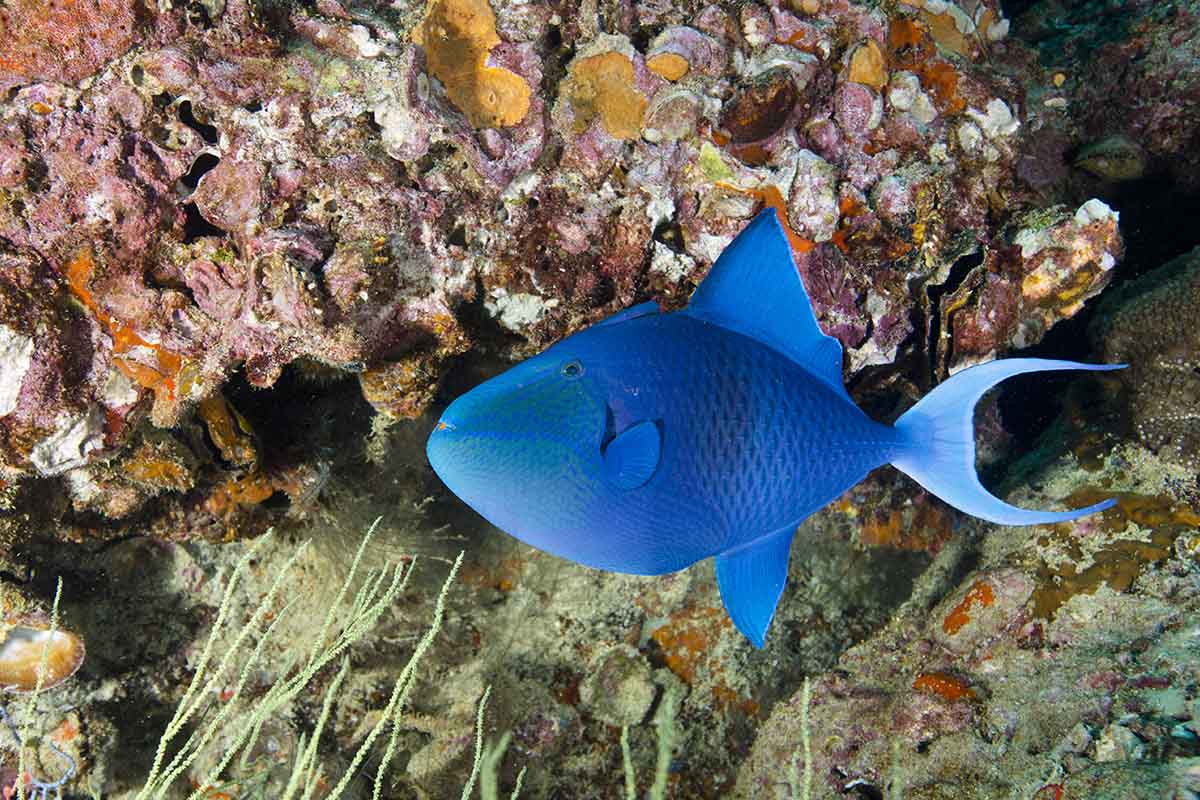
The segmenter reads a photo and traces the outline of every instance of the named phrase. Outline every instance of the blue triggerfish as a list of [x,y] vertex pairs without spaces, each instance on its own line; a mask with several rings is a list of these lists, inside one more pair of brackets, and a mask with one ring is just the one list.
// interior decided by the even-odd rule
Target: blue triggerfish
[[761,648],[787,578],[790,543],[799,524],[881,465],[891,463],[950,505],[983,519],[1010,526],[1065,521],[1109,507],[1113,500],[1066,512],[1023,510],[990,495],[976,477],[973,409],[987,389],[1012,375],[1051,370],[1107,370],[1119,367],[1018,357],[960,370],[889,426],[871,420],[853,403],[842,383],[842,346],[819,328],[785,235],[773,210],[761,212],[722,253],[683,311],[663,314],[655,302],[641,303],[573,335],[455,399],[444,412],[427,442],[428,461],[449,489],[494,525],[534,547],[594,568],[645,575],[664,574],[714,556],[721,597],[734,624],[756,646]]

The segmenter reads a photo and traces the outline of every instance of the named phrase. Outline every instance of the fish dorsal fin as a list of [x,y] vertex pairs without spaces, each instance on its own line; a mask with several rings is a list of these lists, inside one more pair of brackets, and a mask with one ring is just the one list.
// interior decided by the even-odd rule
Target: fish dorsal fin
[[623,490],[635,489],[647,483],[656,471],[661,456],[661,435],[658,427],[653,421],[643,421],[632,426],[616,436],[603,450],[603,461],[606,478],[616,487]]
[[597,323],[599,326],[615,324],[648,315],[661,313],[661,309],[656,301],[645,301],[617,313]]
[[766,634],[787,580],[790,546],[795,530],[793,525],[732,553],[716,557],[716,572],[720,593],[728,614],[736,627],[759,649],[763,646]]
[[774,210],[768,208],[760,212],[723,251],[700,286],[695,290],[686,313],[749,336],[786,355],[844,395],[842,375],[842,348],[837,340],[824,334],[817,322],[785,233]]

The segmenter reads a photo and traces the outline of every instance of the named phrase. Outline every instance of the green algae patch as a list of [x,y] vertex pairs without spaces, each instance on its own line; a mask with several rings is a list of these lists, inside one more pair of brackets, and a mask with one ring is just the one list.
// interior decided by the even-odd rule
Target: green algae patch
[[702,144],[698,160],[698,164],[706,179],[711,182],[727,180],[733,177],[733,172],[723,159],[718,151],[710,143],[706,142]]

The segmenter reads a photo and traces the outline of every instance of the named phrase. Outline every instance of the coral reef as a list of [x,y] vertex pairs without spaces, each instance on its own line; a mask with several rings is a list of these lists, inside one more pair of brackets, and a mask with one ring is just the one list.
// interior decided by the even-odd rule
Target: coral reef
[[[1200,45],[1200,23],[1192,4],[1128,3],[1119,7],[1099,2],[1070,2],[1053,0],[1033,4],[1013,22],[1013,33],[1031,43],[1054,80],[1040,87],[1030,100],[1050,107],[1074,131],[1082,167],[1109,181],[1129,180],[1131,171],[1165,172],[1193,190],[1197,184],[1197,153],[1187,142],[1194,141],[1200,120],[1195,99],[1200,91],[1200,74],[1194,56]],[[1110,156],[1110,166],[1102,165],[1095,159],[1106,153]],[[1108,98],[1122,98],[1118,104]]]
[[[1123,489],[1118,507],[1102,516],[1044,530],[993,529],[976,545],[978,561],[970,573],[955,573],[968,549],[946,547],[919,580],[912,597],[882,631],[842,654],[835,668],[813,682],[809,704],[798,693],[778,705],[760,730],[738,778],[736,797],[790,797],[779,778],[792,764],[814,772],[813,797],[839,797],[848,785],[908,797],[1186,797],[1198,790],[1194,709],[1188,705],[1196,679],[1195,616],[1200,590],[1193,540],[1200,517],[1168,494],[1183,476],[1136,443],[1121,445],[1098,474],[1079,466],[1070,450],[1077,432],[1058,430],[1051,459],[1025,463],[1023,486],[1013,501],[1029,507],[1100,482]],[[811,762],[806,764],[798,746],[803,719],[812,735]]]
[[[532,0],[200,0],[170,3],[12,0],[0,14],[0,622],[0,662],[46,640],[55,578],[65,580],[53,677],[13,748],[35,760],[30,773],[78,795],[132,796],[145,782],[157,743],[193,676],[228,585],[216,579],[272,523],[287,531],[262,545],[228,607],[239,622],[252,618],[301,537],[314,539],[259,619],[276,625],[255,668],[212,685],[204,699],[238,714],[292,678],[346,572],[365,524],[387,514],[361,565],[421,564],[341,671],[331,662],[245,745],[212,792],[278,792],[300,757],[340,777],[357,751],[396,757],[383,797],[458,796],[484,740],[508,755],[495,778],[509,792],[524,764],[526,796],[611,797],[658,783],[670,797],[788,796],[790,771],[813,775],[813,796],[1126,797],[1195,792],[1200,722],[1196,693],[1197,516],[1194,337],[1196,255],[1116,291],[1091,328],[1098,352],[1131,368],[1063,392],[1064,414],[1025,463],[1005,463],[1012,437],[995,402],[980,405],[981,455],[1014,502],[1041,507],[1120,499],[1106,515],[1050,528],[997,530],[962,518],[902,478],[881,470],[803,526],[791,554],[791,580],[765,651],[752,653],[723,616],[711,566],[652,579],[583,570],[509,540],[445,499],[423,461],[431,408],[507,364],[639,300],[679,309],[730,238],[764,205],[780,214],[821,325],[844,345],[847,385],[882,420],[958,369],[1041,343],[1123,273],[1125,242],[1147,243],[1125,198],[1197,185],[1195,4],[1050,0],[1024,4],[1010,26],[997,0],[757,0],[737,4]],[[468,552],[403,714],[375,741],[396,677],[414,655],[453,553]],[[206,780],[237,739],[231,730],[211,738],[180,779]],[[0,778],[10,788],[18,771],[6,750]],[[492,685],[485,725],[475,702]]]
[[1200,456],[1200,383],[1197,334],[1193,314],[1200,305],[1200,250],[1194,250],[1152,271],[1105,301],[1099,322],[1093,326],[1093,335],[1108,360],[1130,364],[1122,376],[1128,390],[1127,401],[1136,436],[1163,456],[1196,470]]
[[[1102,219],[1048,220],[1019,188],[1018,169],[1025,127],[1019,82],[987,66],[986,55],[1029,69],[993,2],[902,4],[889,12],[846,3],[744,5],[735,17],[715,5],[564,14],[551,4],[495,5],[482,0],[442,0],[382,13],[368,3],[328,2],[313,8],[232,0],[179,8],[97,4],[74,16],[17,3],[1,22],[17,41],[6,65],[8,93],[0,109],[0,213],[4,370],[0,380],[0,455],[8,481],[63,474],[75,506],[120,519],[155,497],[199,495],[186,509],[254,508],[291,481],[226,459],[219,447],[179,433],[206,418],[203,405],[241,379],[258,388],[276,387],[285,370],[318,369],[358,380],[370,406],[393,418],[415,418],[429,405],[450,364],[471,347],[519,356],[645,296],[674,306],[761,201],[784,211],[820,317],[847,349],[851,373],[932,349],[935,376],[1013,347],[1028,346],[1103,286],[1121,245],[1115,227]],[[57,35],[66,56],[48,60],[37,54],[45,36]],[[950,268],[971,254],[985,258],[964,280]],[[262,462],[277,460],[277,443],[263,440]]]

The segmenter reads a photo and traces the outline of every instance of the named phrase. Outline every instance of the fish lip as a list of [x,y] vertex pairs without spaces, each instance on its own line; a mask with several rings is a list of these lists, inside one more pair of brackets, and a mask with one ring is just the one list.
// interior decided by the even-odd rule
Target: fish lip
[[425,450],[427,459],[436,474],[446,483],[447,472],[453,461],[453,437],[447,435],[454,430],[453,425],[440,420],[427,439]]

